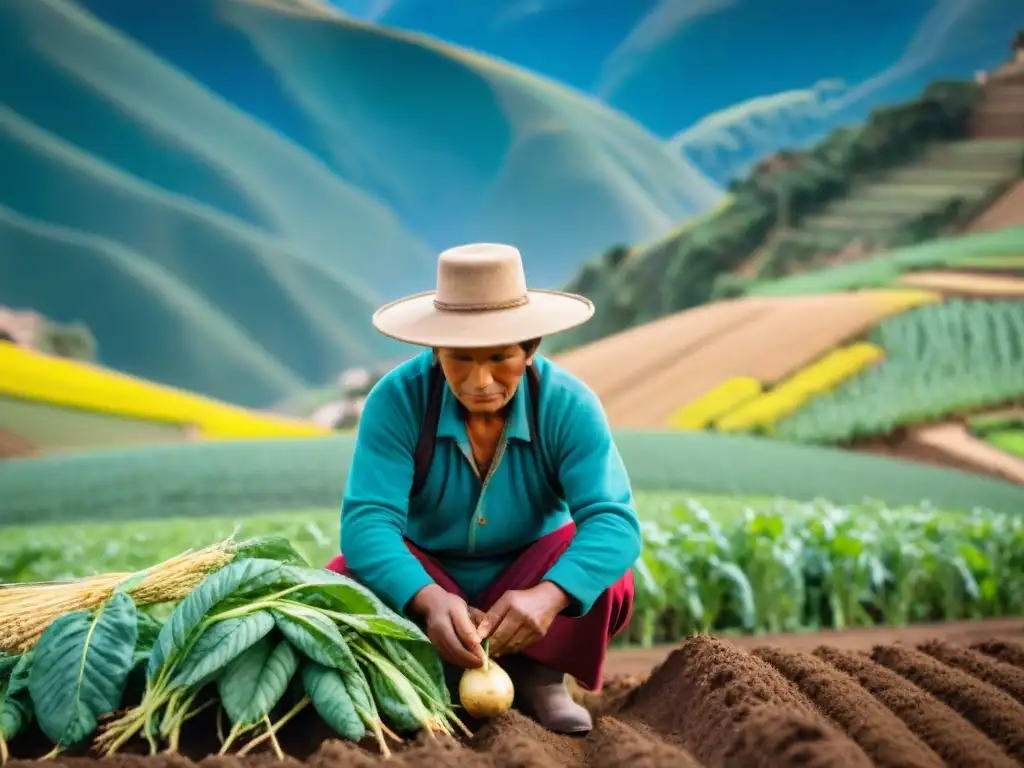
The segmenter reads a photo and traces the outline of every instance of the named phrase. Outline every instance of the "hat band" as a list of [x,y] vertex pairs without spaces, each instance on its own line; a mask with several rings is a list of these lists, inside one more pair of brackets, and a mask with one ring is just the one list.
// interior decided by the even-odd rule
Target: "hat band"
[[525,294],[516,298],[500,302],[464,303],[450,303],[434,299],[433,303],[436,309],[443,311],[460,312],[483,311],[492,311],[508,309],[520,307],[529,303],[529,295]]

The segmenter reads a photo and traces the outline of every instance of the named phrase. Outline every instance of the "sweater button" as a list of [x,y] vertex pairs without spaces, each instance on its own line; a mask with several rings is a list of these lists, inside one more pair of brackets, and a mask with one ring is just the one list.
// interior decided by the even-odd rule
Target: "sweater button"
[[479,525],[484,526],[487,524],[487,518],[484,516],[480,516],[478,520]]

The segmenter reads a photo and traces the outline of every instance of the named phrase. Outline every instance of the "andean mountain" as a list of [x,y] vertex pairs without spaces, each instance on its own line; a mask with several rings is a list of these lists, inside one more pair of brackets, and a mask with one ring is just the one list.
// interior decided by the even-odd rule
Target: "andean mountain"
[[719,190],[636,123],[594,100],[508,65],[424,38],[344,19],[315,5],[271,0],[176,0],[172,3],[140,3],[134,0],[6,0],[0,7],[0,235],[0,304],[33,308],[59,321],[82,319],[99,339],[101,362],[129,372],[245,404],[268,404],[308,384],[325,382],[342,367],[409,352],[372,332],[369,313],[377,302],[433,283],[435,250],[452,243],[483,239],[515,242],[525,253],[533,283],[560,285],[580,262],[614,243],[647,239],[717,202]]

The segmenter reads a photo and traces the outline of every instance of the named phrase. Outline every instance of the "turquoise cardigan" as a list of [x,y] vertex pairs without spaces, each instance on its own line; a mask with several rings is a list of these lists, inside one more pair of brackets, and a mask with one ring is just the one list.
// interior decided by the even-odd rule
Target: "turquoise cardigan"
[[[404,611],[412,597],[432,580],[403,542],[403,536],[436,557],[471,600],[481,593],[522,550],[544,535],[574,521],[577,527],[573,542],[544,578],[560,586],[571,598],[565,616],[584,616],[599,596],[629,570],[641,552],[641,536],[628,476],[615,444],[600,401],[582,381],[538,354],[534,360],[541,378],[540,403],[537,420],[547,464],[539,457],[530,431],[528,386],[524,377],[512,401],[511,411],[486,484],[478,475],[456,398],[445,385],[438,426],[434,458],[425,486],[416,497],[408,499],[414,472],[413,457],[426,407],[432,352],[428,349],[386,374],[368,395],[363,410],[341,510],[341,549],[352,575],[370,587],[395,610]],[[556,468],[561,495],[550,487],[545,466]]]

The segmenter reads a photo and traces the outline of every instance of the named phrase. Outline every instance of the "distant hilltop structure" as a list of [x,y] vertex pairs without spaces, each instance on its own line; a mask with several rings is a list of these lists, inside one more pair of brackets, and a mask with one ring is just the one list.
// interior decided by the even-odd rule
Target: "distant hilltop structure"
[[90,361],[95,359],[96,342],[89,328],[79,321],[66,324],[53,322],[41,314],[32,310],[0,306],[0,342],[13,343],[21,347],[60,357]]
[[1017,31],[1012,40],[1009,60],[992,71],[975,73],[975,80],[981,87],[981,97],[971,122],[971,136],[977,139],[1024,139],[1024,29]]
[[40,347],[46,323],[46,319],[39,313],[29,310],[18,310],[0,305],[0,341],[7,341],[15,343],[19,346],[35,349]]

